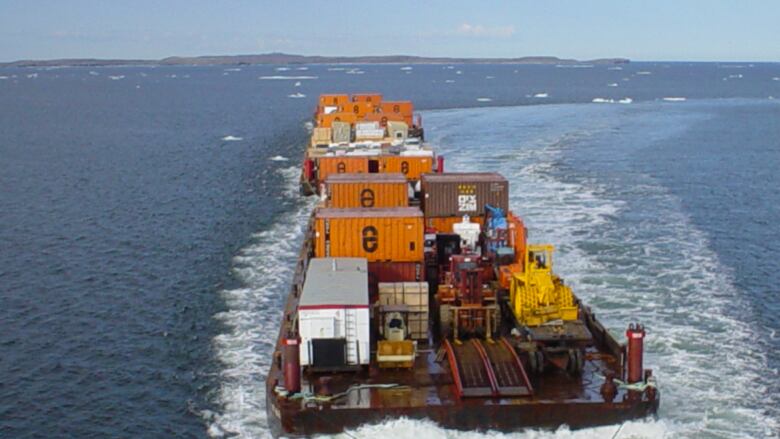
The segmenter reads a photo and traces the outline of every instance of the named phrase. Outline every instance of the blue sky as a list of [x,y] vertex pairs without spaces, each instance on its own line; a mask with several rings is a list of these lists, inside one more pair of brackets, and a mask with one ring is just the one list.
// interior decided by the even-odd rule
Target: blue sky
[[90,0],[0,0],[0,61],[77,57],[124,58],[160,58],[173,55],[240,54],[278,51],[303,54],[342,55],[407,54],[430,56],[499,57],[546,55],[584,59],[603,57],[625,57],[636,60],[780,61],[780,0],[725,1],[721,0],[587,1],[462,1],[359,1],[161,0],[152,1]]

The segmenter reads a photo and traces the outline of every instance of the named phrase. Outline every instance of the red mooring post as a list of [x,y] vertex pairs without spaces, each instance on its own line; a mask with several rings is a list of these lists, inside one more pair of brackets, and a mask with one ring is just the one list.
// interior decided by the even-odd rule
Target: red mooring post
[[297,338],[289,337],[284,340],[284,348],[283,352],[285,389],[291,393],[299,393],[301,389],[301,378],[299,351],[299,339]]
[[436,172],[440,174],[444,172],[444,156],[438,155],[437,158],[437,163]]
[[305,159],[303,164],[304,166],[304,176],[307,182],[309,182],[313,180],[313,161],[309,158]]
[[626,332],[626,336],[628,340],[628,344],[627,355],[628,359],[627,363],[627,383],[633,383],[642,381],[643,369],[643,340],[645,336],[644,326],[638,323],[636,324],[630,324]]

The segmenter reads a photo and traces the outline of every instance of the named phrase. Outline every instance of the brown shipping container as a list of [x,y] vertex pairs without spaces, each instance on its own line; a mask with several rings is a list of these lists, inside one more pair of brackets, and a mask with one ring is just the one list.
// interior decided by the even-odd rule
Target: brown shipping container
[[[425,224],[426,228],[434,228],[440,233],[453,233],[453,225],[456,223],[462,222],[462,216],[455,217],[449,216],[451,217],[425,217]],[[484,224],[484,217],[478,216],[470,217],[470,222],[477,223],[481,226]]]
[[423,219],[420,210],[414,207],[402,207],[398,208],[354,208],[350,209],[318,208],[315,213],[315,257],[365,257],[369,262],[380,261],[409,262],[421,261],[423,257]]
[[328,197],[328,206],[336,208],[351,208],[362,207],[366,208],[403,207],[408,206],[408,184],[406,179],[402,174],[392,173],[346,173],[342,174],[331,174],[327,177],[326,182]]
[[369,283],[390,282],[405,282],[424,281],[425,275],[425,267],[422,261],[415,262],[368,262]]
[[427,174],[422,177],[421,182],[423,211],[426,217],[462,216],[466,214],[473,216],[483,215],[485,211],[484,206],[488,204],[502,208],[506,213],[508,208],[509,185],[506,179],[498,173],[444,173],[442,174]]
[[317,177],[320,182],[325,182],[330,175],[348,173],[368,173],[368,157],[364,156],[330,156],[328,157],[321,157],[317,159],[318,170]]
[[420,180],[422,174],[432,172],[434,158],[429,156],[402,156],[386,155],[380,157],[382,168],[382,172],[387,173],[401,173],[409,180]]

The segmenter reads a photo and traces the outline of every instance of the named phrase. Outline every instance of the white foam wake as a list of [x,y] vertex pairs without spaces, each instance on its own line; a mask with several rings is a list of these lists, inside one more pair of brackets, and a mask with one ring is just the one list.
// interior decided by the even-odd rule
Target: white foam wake
[[213,341],[215,351],[224,368],[220,373],[221,383],[217,398],[222,413],[207,416],[208,434],[213,437],[223,437],[256,438],[269,436],[265,406],[265,380],[279,327],[283,305],[301,244],[303,227],[313,206],[313,200],[299,198],[298,193],[298,180],[300,169],[295,166],[277,171],[285,183],[284,190],[279,196],[279,201],[292,203],[291,209],[272,226],[255,234],[251,244],[242,250],[234,259],[234,273],[242,284],[240,288],[220,291],[228,309],[214,317],[225,325],[228,331],[217,336]]
[[[577,147],[593,148],[612,128],[609,122],[619,125],[624,122],[608,116],[604,127],[593,121],[580,126],[574,121],[535,138],[521,126],[495,129],[510,120],[516,120],[549,110],[539,108],[502,110],[519,112],[506,120],[490,117],[487,110],[462,111],[465,116],[446,121],[446,133],[437,132],[436,125],[453,115],[426,115],[431,134],[445,134],[440,143],[446,146],[448,170],[498,170],[510,180],[512,190],[511,207],[526,220],[531,242],[553,242],[558,250],[556,268],[582,299],[592,306],[606,326],[622,341],[626,323],[639,320],[648,327],[646,363],[660,380],[662,396],[660,420],[626,424],[632,431],[622,431],[619,437],[777,437],[778,422],[762,410],[768,398],[764,377],[773,375],[754,340],[760,336],[749,324],[751,310],[730,275],[711,248],[706,235],[694,225],[675,196],[649,176],[627,187],[608,187],[595,177],[577,177],[572,172],[561,173],[559,167]],[[512,437],[610,437],[612,429],[600,428],[578,431],[528,432]],[[434,436],[458,437],[451,432],[428,425]],[[647,210],[647,219],[632,220],[638,208]],[[516,140],[516,132],[525,131],[524,141]],[[567,120],[565,116],[543,120]],[[481,160],[474,160],[477,150]]]

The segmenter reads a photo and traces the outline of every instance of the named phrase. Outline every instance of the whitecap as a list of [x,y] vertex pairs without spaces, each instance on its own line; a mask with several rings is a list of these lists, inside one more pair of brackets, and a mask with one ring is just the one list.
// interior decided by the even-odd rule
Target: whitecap
[[0,76],[0,80],[5,80],[10,78],[7,76]]
[[26,76],[27,78],[34,79],[38,77],[38,73],[30,73],[32,74],[27,74]]
[[99,72],[95,71],[89,71],[89,75],[94,76],[99,76],[100,74]]
[[610,83],[606,85],[609,87],[617,87],[620,85],[617,83]]
[[490,102],[493,100],[490,98],[485,97],[482,97],[475,99],[479,102]]
[[458,75],[461,75],[462,73],[462,71],[461,70],[457,70],[455,73]]
[[297,87],[301,86],[301,82],[300,81],[296,81],[298,82],[295,82],[294,87]]
[[282,76],[279,75],[275,76],[261,76],[257,79],[264,80],[309,80],[318,79],[318,76]]
[[623,70],[623,68],[619,66],[612,66],[614,67],[610,67],[606,70],[617,71]]
[[406,67],[401,67],[400,70],[407,71],[413,70],[413,67],[409,66],[404,66]]
[[625,97],[627,98],[623,98],[619,100],[618,99],[618,103],[623,104],[628,104],[633,103],[633,99],[629,97]]
[[278,67],[274,70],[279,71],[287,71],[292,70],[288,67]]
[[486,76],[485,79],[489,79],[488,80],[496,78],[493,76]]
[[310,69],[307,67],[299,67],[295,69],[299,71],[305,71]]
[[597,97],[599,98],[595,98],[590,102],[595,103],[613,103],[615,102],[614,99],[603,98]]
[[225,141],[241,141],[244,139],[241,137],[234,136],[230,135],[227,135],[220,140]]
[[299,93],[294,93],[296,94],[291,94],[287,96],[290,98],[305,98],[306,96],[305,94]]
[[548,93],[544,92],[540,93],[537,93],[532,96],[535,98],[546,98],[549,96]]
[[445,80],[445,83],[453,83],[457,82],[454,80],[449,79]]
[[332,68],[327,68],[328,71],[343,71],[347,69],[343,67],[330,67]]
[[650,75],[653,73],[650,71],[640,71],[636,72],[636,75]]
[[125,78],[125,76],[123,75],[111,75],[110,74],[109,79],[114,80],[121,80]]
[[780,77],[773,77],[772,80],[775,81],[780,81]]
[[280,155],[276,155],[276,156],[270,158],[269,160],[274,161],[288,161],[289,159],[285,157]]
[[223,70],[226,72],[239,72],[243,69],[239,68],[227,68]]
[[663,101],[672,102],[682,102],[687,100],[687,98],[683,97],[663,97],[662,99]]

